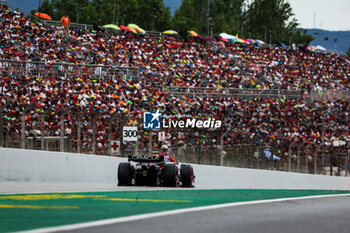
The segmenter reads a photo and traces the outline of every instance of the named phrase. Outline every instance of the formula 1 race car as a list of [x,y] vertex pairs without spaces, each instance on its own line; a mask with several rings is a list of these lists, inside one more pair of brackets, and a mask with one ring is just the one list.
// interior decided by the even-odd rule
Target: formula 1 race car
[[[194,178],[195,178],[192,166],[185,164],[181,164],[180,170],[177,163],[165,163],[163,156],[159,155],[152,155],[148,156],[144,155],[133,155],[128,157],[129,162],[124,162],[119,164],[118,171],[118,186],[129,186],[133,185],[140,186],[153,186],[176,187],[194,187]],[[130,162],[136,162],[135,166]]]

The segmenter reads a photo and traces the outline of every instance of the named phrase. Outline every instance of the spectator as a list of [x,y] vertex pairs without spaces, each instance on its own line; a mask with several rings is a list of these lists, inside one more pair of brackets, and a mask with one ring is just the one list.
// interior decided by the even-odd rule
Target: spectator
[[99,25],[97,21],[96,20],[93,24],[93,30],[98,31],[99,31]]
[[[278,141],[281,137],[289,141],[299,140],[319,143],[322,132],[322,108],[328,109],[325,126],[325,139],[330,140],[336,133],[349,132],[350,105],[348,99],[338,97],[350,88],[349,75],[350,65],[343,56],[336,54],[323,54],[297,50],[293,51],[277,48],[265,48],[243,47],[238,44],[227,45],[227,50],[218,50],[216,44],[203,44],[166,37],[160,38],[155,36],[111,33],[106,31],[73,30],[47,27],[33,22],[21,13],[4,9],[0,11],[0,82],[0,106],[10,99],[14,102],[4,110],[5,130],[9,134],[17,137],[20,130],[21,110],[31,102],[34,106],[26,117],[27,132],[35,131],[40,135],[42,126],[47,136],[60,136],[59,117],[66,107],[70,106],[74,109],[68,114],[65,123],[65,135],[70,136],[77,135],[76,115],[84,110],[88,110],[82,121],[83,149],[87,151],[91,148],[92,127],[90,118],[98,113],[105,114],[96,121],[98,146],[101,151],[106,147],[108,121],[111,114],[118,113],[133,117],[131,124],[137,126],[142,112],[157,109],[170,117],[188,115],[203,119],[208,117],[222,120],[236,131],[227,137],[238,136],[231,140],[236,144],[249,138],[257,143],[272,142],[283,147]],[[214,146],[220,142],[221,131],[193,132],[197,137],[193,140],[196,145]],[[279,97],[279,98],[262,98],[265,90],[303,90],[305,99]],[[261,90],[261,96],[254,98],[247,96],[243,97],[223,92],[237,87],[242,90]],[[195,95],[176,96],[167,91],[170,86],[178,89],[191,87]],[[115,68],[119,66],[132,66],[137,72],[134,78],[127,72]],[[45,118],[43,127],[40,122],[41,114],[51,106],[53,111]],[[316,99],[311,102],[311,92],[327,97],[324,102]],[[140,149],[147,148],[149,136],[144,134],[140,144]],[[328,94],[337,89],[337,97]],[[171,146],[177,141],[172,137]],[[31,61],[43,61],[37,63]]]
[[60,22],[61,21],[63,27],[68,28],[69,28],[71,21],[67,14],[66,14],[61,18]]

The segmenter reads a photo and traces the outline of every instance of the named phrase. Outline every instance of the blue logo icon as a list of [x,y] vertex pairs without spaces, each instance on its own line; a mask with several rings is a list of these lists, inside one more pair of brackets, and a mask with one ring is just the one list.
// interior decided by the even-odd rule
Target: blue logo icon
[[143,115],[143,128],[146,129],[160,129],[161,125],[161,115],[158,110],[155,112],[144,112]]

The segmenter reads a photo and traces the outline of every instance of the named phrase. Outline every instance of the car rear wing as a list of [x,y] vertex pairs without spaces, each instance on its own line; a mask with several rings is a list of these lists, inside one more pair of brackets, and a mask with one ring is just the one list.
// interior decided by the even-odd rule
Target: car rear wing
[[128,158],[129,161],[138,162],[162,162],[164,160],[164,156],[156,155],[129,155]]

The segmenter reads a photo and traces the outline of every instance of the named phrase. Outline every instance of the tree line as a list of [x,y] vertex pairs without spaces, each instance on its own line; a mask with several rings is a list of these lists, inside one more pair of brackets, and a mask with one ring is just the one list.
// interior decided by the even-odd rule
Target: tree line
[[183,0],[180,8],[176,10],[174,16],[171,15],[169,7],[165,7],[162,0],[43,0],[38,11],[49,14],[55,20],[59,20],[63,15],[67,14],[73,23],[94,24],[104,25],[109,24],[126,25],[133,22],[146,30],[161,31],[172,29],[185,36],[188,30],[193,30],[203,36],[212,36],[224,32],[238,36],[242,38],[260,39],[268,43],[274,43],[278,42],[286,44],[299,43],[307,44],[314,39],[306,30],[300,29],[289,2],[282,0],[253,0],[248,4],[243,0]]

